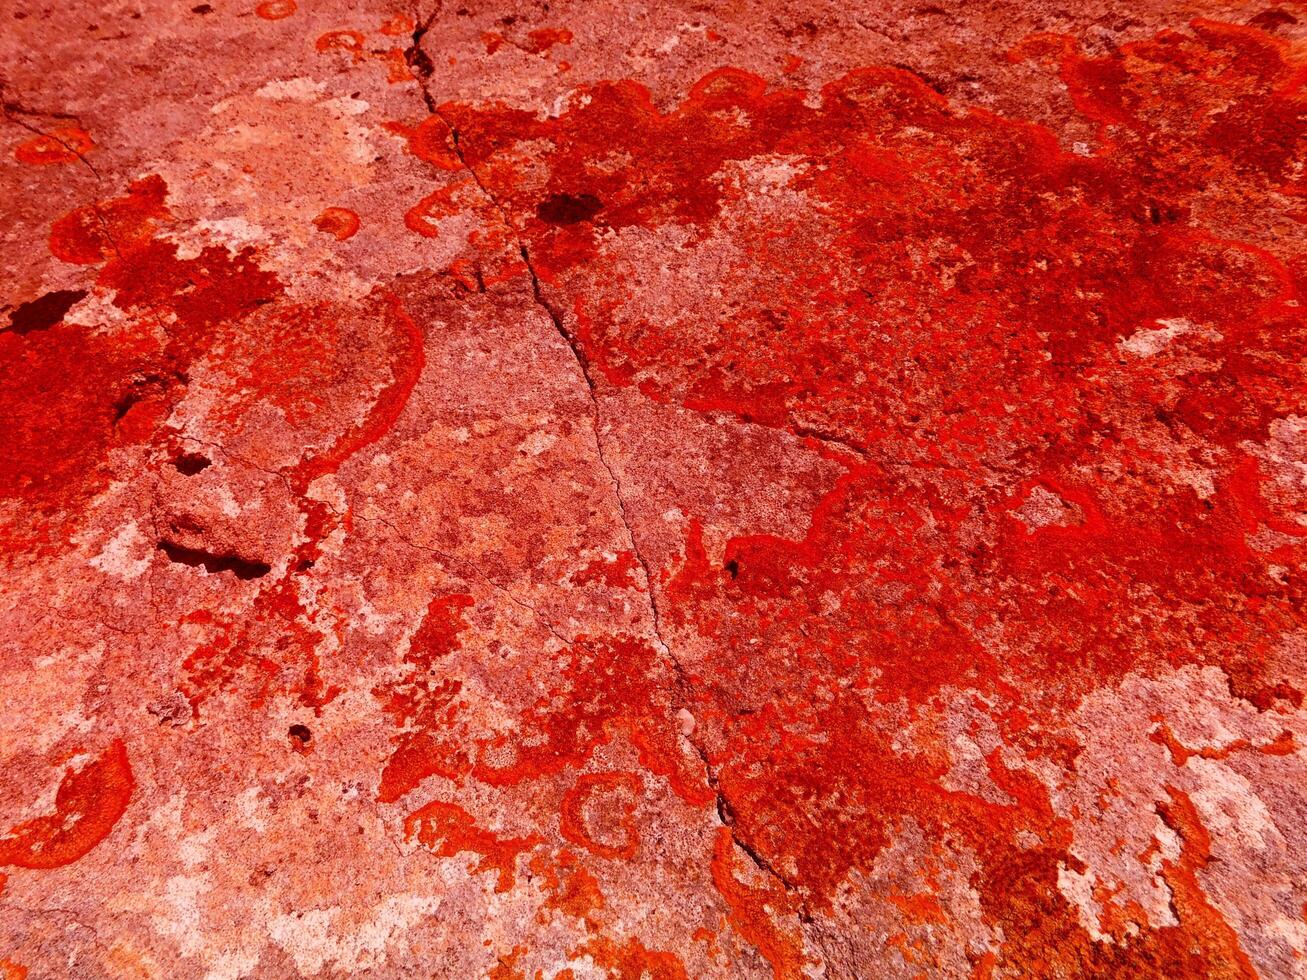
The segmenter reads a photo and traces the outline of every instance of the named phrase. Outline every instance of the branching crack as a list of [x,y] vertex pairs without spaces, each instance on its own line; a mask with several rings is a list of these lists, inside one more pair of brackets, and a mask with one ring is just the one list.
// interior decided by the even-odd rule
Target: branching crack
[[[608,458],[603,436],[603,423],[597,384],[589,357],[563,315],[546,297],[529,252],[506,208],[467,160],[458,128],[441,110],[428,88],[427,73],[418,72],[418,82],[426,108],[448,126],[453,153],[516,241],[519,253],[531,283],[533,301],[542,309],[571,353],[584,383],[589,400],[592,432],[598,460],[608,475],[620,519],[636,560],[642,570],[649,601],[651,624],[655,642],[675,675],[679,706],[683,707],[694,703],[694,685],[687,670],[666,639],[651,566],[641,547],[629,517],[621,480]],[[773,879],[795,898],[801,921],[812,921],[798,886],[778,869],[737,831],[735,809],[719,783],[718,775],[705,747],[689,734],[686,739],[704,766],[706,778],[716,797],[716,810],[720,822],[730,833],[734,843],[750,860],[759,872]],[[413,46],[406,56],[411,67],[431,63],[420,43],[441,8],[437,8],[413,33]],[[809,436],[865,458],[865,450],[835,437],[807,430],[797,434]]]
[[56,142],[88,168],[98,181],[102,178],[100,173],[78,149],[63,139],[28,122],[22,117],[34,117],[75,121],[79,126],[83,125],[79,117],[75,115],[61,112],[44,112],[28,108],[18,101],[8,98],[0,85],[0,106],[6,119],[18,126],[36,135]]

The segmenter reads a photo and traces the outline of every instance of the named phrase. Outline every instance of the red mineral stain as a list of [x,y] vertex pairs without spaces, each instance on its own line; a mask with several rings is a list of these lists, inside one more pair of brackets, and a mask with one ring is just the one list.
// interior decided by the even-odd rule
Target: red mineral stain
[[77,861],[107,837],[122,816],[132,795],[135,783],[123,741],[115,740],[100,756],[76,770],[68,768],[55,795],[54,814],[36,818],[11,828],[0,840],[0,864],[37,869],[57,868]]
[[74,162],[83,157],[95,147],[89,134],[79,126],[66,126],[54,129],[50,133],[35,136],[18,145],[14,152],[15,159],[22,163],[30,165],[48,165]]
[[339,207],[328,207],[319,214],[312,222],[318,230],[333,236],[338,240],[343,241],[347,240],[357,233],[360,223],[358,215],[351,210]]

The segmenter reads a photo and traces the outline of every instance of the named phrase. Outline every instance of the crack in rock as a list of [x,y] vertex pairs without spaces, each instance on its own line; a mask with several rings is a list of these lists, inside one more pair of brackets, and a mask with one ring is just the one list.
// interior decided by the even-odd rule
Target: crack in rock
[[[468,162],[461,143],[459,131],[440,109],[427,85],[428,73],[419,73],[417,80],[423,100],[430,113],[441,119],[449,131],[452,148],[456,158],[514,238],[531,284],[533,300],[544,312],[571,353],[585,386],[590,403],[591,425],[598,460],[608,475],[618,512],[636,560],[642,571],[649,600],[652,632],[656,643],[675,674],[682,708],[694,699],[694,686],[684,665],[664,637],[661,616],[651,567],[639,544],[629,517],[621,481],[608,459],[602,434],[603,426],[597,385],[589,358],[563,315],[546,298],[529,252],[505,207]],[[811,917],[798,885],[777,869],[749,842],[740,836],[736,828],[736,810],[719,783],[718,775],[705,747],[688,735],[683,735],[704,766],[707,781],[716,798],[716,810],[720,824],[727,828],[733,841],[759,872],[778,882],[797,902],[800,921],[810,923]],[[405,55],[410,66],[431,63],[421,48],[421,41],[441,9],[439,5],[413,33],[413,45]],[[865,449],[815,429],[805,429],[802,434],[865,458]]]

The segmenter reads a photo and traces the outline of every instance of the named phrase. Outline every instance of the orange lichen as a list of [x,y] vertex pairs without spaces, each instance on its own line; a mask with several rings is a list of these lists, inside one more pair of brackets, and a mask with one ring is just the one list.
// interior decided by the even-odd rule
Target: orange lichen
[[168,188],[161,177],[152,175],[133,182],[127,196],[98,202],[78,208],[56,221],[51,228],[49,246],[52,254],[63,261],[80,264],[97,264],[149,239],[159,221],[170,216],[164,202]]
[[338,30],[325,33],[318,38],[315,44],[316,50],[321,53],[325,53],[333,51],[344,51],[350,54],[354,63],[361,62],[365,56],[364,50],[365,38],[360,32],[352,30]]
[[456,804],[434,801],[407,816],[404,822],[406,839],[415,838],[440,857],[453,857],[466,852],[478,854],[482,857],[472,868],[475,873],[494,872],[498,875],[494,891],[500,893],[508,891],[514,886],[517,858],[544,840],[537,835],[503,838],[476,826],[472,815]]
[[332,236],[341,241],[347,240],[357,233],[360,226],[359,216],[353,210],[333,206],[325,209],[313,220],[313,224],[321,231]]
[[296,0],[269,0],[258,5],[255,10],[256,15],[263,19],[272,21],[284,19],[293,15],[297,9]]
[[67,163],[79,160],[92,150],[95,146],[89,134],[79,126],[65,126],[54,129],[50,133],[35,136],[18,145],[14,152],[15,159],[22,163],[30,165],[45,165]]
[[529,866],[533,873],[541,876],[541,884],[548,896],[543,904],[540,916],[542,922],[546,920],[546,910],[555,910],[584,922],[590,930],[599,926],[598,914],[607,904],[596,877],[568,850],[562,850],[553,861],[542,854],[532,857]]
[[757,885],[746,885],[735,876],[736,847],[729,828],[723,827],[718,830],[711,866],[713,883],[729,909],[729,920],[738,933],[756,948],[771,966],[775,980],[799,980],[806,960],[801,937],[796,927],[783,924],[784,917],[794,915],[791,901],[780,884],[766,877]]
[[587,955],[600,967],[604,969],[611,980],[686,980],[687,974],[684,966],[679,957],[670,952],[649,950],[636,937],[620,942],[601,936],[590,940],[574,953]]
[[557,44],[570,44],[574,37],[570,30],[559,28],[540,28],[529,32],[525,49],[531,53],[538,54],[544,53]]
[[107,837],[124,813],[134,790],[135,783],[124,743],[117,738],[96,758],[79,769],[67,769],[56,793],[53,814],[35,818],[12,828],[0,840],[0,864],[36,869],[50,869],[73,863],[88,853]]
[[1181,839],[1183,849],[1176,860],[1163,862],[1162,877],[1170,887],[1173,905],[1191,945],[1190,955],[1196,959],[1194,975],[1235,980],[1253,980],[1259,976],[1241,946],[1238,936],[1204,892],[1197,874],[1211,861],[1211,839],[1188,795],[1179,789],[1167,787],[1170,802],[1157,808],[1161,817]]
[[[629,860],[635,857],[640,837],[634,815],[637,801],[642,797],[643,785],[638,777],[630,773],[592,773],[579,776],[576,783],[565,795],[562,802],[560,831],[563,837],[600,857]],[[601,809],[617,812],[601,815],[595,812]],[[618,797],[615,803],[610,798],[614,796]]]

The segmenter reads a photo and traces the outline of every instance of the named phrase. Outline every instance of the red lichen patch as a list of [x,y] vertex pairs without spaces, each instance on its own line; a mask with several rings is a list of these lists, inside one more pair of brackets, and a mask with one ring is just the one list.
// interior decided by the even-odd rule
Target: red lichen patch
[[524,46],[527,51],[534,54],[546,53],[554,46],[560,44],[571,44],[574,36],[570,30],[559,28],[541,28],[533,30],[528,33],[528,39]]
[[1171,888],[1173,906],[1189,940],[1192,975],[1250,980],[1259,976],[1240,944],[1238,936],[1205,894],[1197,873],[1211,861],[1211,840],[1188,794],[1168,786],[1169,804],[1159,806],[1159,815],[1182,840],[1182,851],[1177,860],[1163,862],[1162,876]]
[[635,857],[640,838],[639,830],[634,817],[636,806],[643,793],[643,785],[638,777],[631,773],[599,773],[582,775],[563,797],[560,830],[562,837],[603,858],[629,860]]
[[[1250,543],[1271,518],[1247,444],[1264,440],[1269,422],[1296,411],[1307,328],[1295,275],[1269,250],[1192,224],[1193,209],[1215,175],[1248,182],[1263,203],[1286,186],[1282,155],[1249,156],[1238,147],[1262,145],[1252,119],[1276,118],[1270,132],[1302,135],[1304,115],[1285,47],[1254,32],[1199,22],[1193,32],[1122,50],[1098,65],[1070,52],[1082,111],[1101,122],[1106,148],[1095,157],[1063,150],[1046,129],[951,104],[908,71],[867,68],[824,86],[819,101],[738,70],[714,71],[667,111],[631,82],[590,86],[551,117],[500,106],[443,105],[465,159],[520,233],[545,288],[554,290],[582,356],[609,385],[805,436],[848,469],[797,540],[751,533],[707,543],[693,513],[683,561],[665,587],[664,617],[704,658],[696,666],[699,720],[740,837],[789,875],[809,906],[823,909],[856,868],[866,874],[909,817],[938,835],[959,834],[978,855],[986,920],[1010,937],[997,963],[1027,963],[1059,943],[1106,964],[1183,963],[1181,938],[1156,930],[1110,953],[1092,943],[1056,885],[1068,833],[1029,778],[994,762],[992,778],[1017,800],[1004,808],[944,791],[949,750],[894,744],[901,719],[930,717],[948,691],[969,691],[1027,758],[1069,767],[1079,747],[1060,733],[1062,711],[1126,673],[1189,662],[1233,666],[1295,619],[1293,590],[1271,580],[1266,555]],[[635,274],[654,265],[638,243],[658,233],[687,244],[658,253],[677,267],[677,303],[671,312]],[[1214,493],[1153,477],[1204,439],[1223,451],[1203,455]],[[1219,125],[1192,105],[1227,106],[1233,97],[1243,108]],[[1036,832],[1058,843],[1032,854],[1017,844],[1019,835]],[[1189,362],[1153,348],[1177,336]],[[731,271],[700,279],[696,260]],[[750,941],[777,945],[755,921]]]
[[[1168,12],[1144,5],[1124,19],[1068,12],[1065,36],[1036,35],[1001,57],[1019,25],[953,4],[904,11],[899,68],[877,64],[802,90],[817,64],[857,65],[871,40],[815,15],[708,4],[691,23],[654,8],[609,30],[600,6],[571,9],[578,38],[520,13],[467,4],[424,20],[385,11],[317,38],[319,76],[365,65],[397,85],[442,68],[430,92],[389,93],[398,119],[440,90],[464,94],[417,124],[379,122],[372,95],[300,104],[403,137],[410,158],[363,167],[318,153],[289,201],[284,173],[239,165],[267,135],[292,146],[296,119],[269,110],[254,143],[204,110],[170,113],[161,156],[176,173],[242,175],[239,194],[190,193],[173,207],[206,222],[176,237],[162,179],[150,176],[53,222],[51,255],[92,269],[24,266],[0,339],[0,539],[17,596],[1,610],[23,733],[60,731],[94,713],[146,723],[161,792],[187,805],[142,829],[143,856],[126,870],[94,856],[105,882],[176,880],[175,834],[214,826],[193,969],[219,973],[235,962],[223,907],[261,890],[237,954],[273,971],[387,974],[492,967],[498,977],[595,972],[634,978],[732,975],[1229,976],[1288,973],[1301,958],[1301,864],[1292,849],[1301,740],[1303,349],[1304,70],[1290,12],[1156,31]],[[12,956],[54,948],[92,973],[174,956],[175,931],[104,923],[93,881],[82,896],[39,892],[59,875],[26,875]],[[114,826],[133,790],[122,743],[67,774],[0,845],[14,864],[77,858]],[[318,238],[291,251],[201,246],[223,227],[277,229],[325,200],[365,200],[405,219],[394,243],[382,219],[348,249]],[[224,93],[269,108],[267,81],[303,75],[298,42],[262,52],[235,43],[288,36],[302,21],[212,41]],[[565,96],[545,58],[573,43],[590,79],[627,64],[638,79],[590,83]],[[435,895],[422,882],[469,862],[480,886]],[[358,215],[330,207],[312,222],[340,242],[357,234]],[[95,55],[144,65],[142,24]],[[687,78],[725,38],[748,66]],[[320,874],[297,854],[335,856],[340,895],[322,903]],[[232,841],[258,870],[234,892],[222,849]],[[162,62],[138,77],[154,99],[177,74]],[[70,139],[33,147],[31,163],[68,161]],[[405,800],[407,849],[379,839]],[[112,132],[130,134],[110,97],[93,107]],[[283,110],[322,79],[279,87]],[[350,21],[326,4],[310,33]],[[486,72],[467,67],[478,35],[490,55]],[[542,453],[516,451],[545,428]]]
[[288,18],[296,12],[297,6],[295,0],[269,0],[269,2],[259,4],[255,10],[256,15],[265,20],[273,21]]
[[385,63],[387,70],[387,84],[397,84],[414,81],[415,77],[407,61],[404,49],[398,48],[392,48],[385,52],[373,56]]
[[[952,391],[1016,391],[1029,406],[1058,402],[1075,379],[1062,367],[1158,318],[1237,321],[1269,311],[1277,288],[1264,289],[1282,270],[1237,243],[1211,241],[1148,211],[1163,199],[1174,212],[1202,179],[1191,172],[1199,147],[1175,156],[1161,187],[1133,173],[1131,160],[1086,159],[1061,152],[1046,131],[974,110],[957,110],[906,71],[867,69],[825,86],[819,107],[742,71],[722,70],[700,80],[683,104],[663,114],[635,84],[609,83],[587,90],[556,118],[540,119],[517,110],[446,105],[441,114],[457,126],[468,163],[522,225],[540,274],[561,284],[575,270],[582,308],[577,337],[609,378],[694,407],[723,410],[769,425],[789,425],[796,410],[835,418],[856,444],[893,441],[912,455],[977,453],[983,445],[1032,438],[1045,423],[1040,414],[1011,415],[996,403],[958,415],[923,382],[935,365],[950,373]],[[687,225],[705,236],[723,209],[746,203],[731,165],[767,155],[795,161],[784,186],[821,202],[821,220],[745,216],[751,283],[774,280],[776,293],[765,309],[749,302],[714,327],[705,358],[685,361],[687,321],[647,321],[610,256],[595,256],[598,233],[638,226]],[[1264,50],[1264,73],[1241,82],[1259,107],[1285,97],[1274,88],[1286,70],[1277,49]],[[882,362],[892,348],[910,351],[902,380],[853,384],[864,364]],[[539,203],[562,198],[597,202],[581,220],[551,223]],[[892,315],[896,322],[938,325],[888,336],[865,329],[870,321]],[[530,183],[523,183],[515,154],[527,144],[544,147]],[[1226,35],[1205,30],[1193,44],[1218,50]],[[1197,83],[1192,73],[1167,65],[1182,90]],[[993,356],[983,356],[978,332],[993,331]],[[915,433],[935,432],[933,451],[904,424],[916,417]],[[1061,325],[1044,339],[1045,324]]]
[[167,191],[165,182],[155,174],[131,183],[127,196],[98,202],[78,208],[56,221],[51,228],[49,246],[52,254],[63,261],[80,264],[97,264],[149,239],[153,233],[157,222],[170,216],[164,202]]
[[[343,405],[306,397],[305,427],[325,416],[335,419],[330,440],[307,453],[283,474],[289,489],[299,498],[304,518],[303,536],[279,577],[257,593],[253,610],[239,623],[214,623],[211,634],[184,662],[182,690],[197,717],[203,704],[220,693],[240,693],[255,707],[277,692],[289,696],[318,713],[342,692],[342,687],[324,680],[319,646],[326,640],[339,641],[346,628],[340,609],[312,605],[300,593],[297,576],[314,567],[321,554],[322,540],[343,523],[342,515],[307,496],[313,480],[336,473],[350,457],[383,438],[399,418],[424,367],[423,335],[395,295],[382,293],[370,297],[354,324],[383,325],[383,330],[368,329],[368,343],[354,346],[344,379],[331,376],[335,388],[353,389],[357,371],[366,376],[367,408],[361,410],[352,396]],[[277,361],[266,373],[269,383],[261,398],[294,415],[297,403],[289,398],[301,381],[312,382],[321,359],[310,344],[293,342],[269,347]],[[291,306],[283,310],[301,323],[315,323],[305,310]],[[376,388],[379,374],[388,369],[392,374]],[[259,652],[260,641],[265,642],[272,657]],[[388,788],[400,777],[390,776]]]
[[476,826],[471,814],[456,804],[433,801],[408,816],[404,823],[406,838],[415,838],[440,857],[453,857],[468,851],[482,856],[472,869],[475,873],[495,872],[498,876],[494,891],[501,893],[514,888],[516,859],[541,842],[543,838],[533,835],[522,838],[502,838]]
[[657,679],[664,669],[656,663],[654,651],[646,642],[628,636],[610,637],[582,637],[565,651],[566,663],[557,682],[549,685],[545,694],[520,717],[514,735],[502,734],[478,739],[481,752],[472,772],[478,779],[494,785],[507,786],[553,774],[586,761],[596,748],[610,739],[618,723],[637,724],[658,712],[656,705],[666,684]]
[[555,910],[585,923],[590,930],[599,926],[598,915],[607,905],[597,879],[571,851],[564,849],[552,860],[544,854],[537,854],[530,859],[529,869],[541,878],[541,886],[547,895],[537,919],[543,922],[548,920],[548,911]]
[[348,208],[326,208],[318,217],[314,218],[314,227],[327,235],[335,235],[337,242],[343,242],[347,239],[354,237],[358,230],[358,215]]
[[0,332],[0,409],[6,421],[0,428],[0,498],[21,502],[25,508],[5,534],[10,549],[36,544],[57,544],[69,531],[68,514],[105,485],[109,476],[103,467],[109,449],[146,439],[174,396],[175,372],[159,354],[154,336],[147,324],[110,338],[90,331],[85,327],[61,323],[31,332],[12,330]]
[[392,294],[382,294],[383,315],[394,352],[390,362],[391,378],[381,389],[361,421],[344,429],[326,449],[303,459],[290,476],[292,487],[302,494],[316,478],[335,473],[344,462],[356,453],[380,440],[391,430],[406,406],[425,365],[424,334],[408,314],[400,300]]
[[638,584],[635,575],[640,565],[633,551],[624,550],[611,557],[604,555],[592,560],[583,568],[570,577],[571,582],[578,586],[601,584],[610,588],[637,588]]
[[415,19],[405,14],[397,14],[384,22],[378,29],[384,35],[395,37],[411,37],[416,27]]
[[14,156],[19,162],[30,165],[48,165],[75,162],[91,151],[95,145],[88,133],[79,126],[66,126],[54,129],[50,133],[32,137],[15,147]]
[[7,959],[0,959],[0,976],[5,980],[25,980],[29,975],[29,971],[27,967]]
[[1190,749],[1180,742],[1165,723],[1159,723],[1157,728],[1149,734],[1149,738],[1167,748],[1173,762],[1177,766],[1183,766],[1193,757],[1214,760],[1225,759],[1238,752],[1247,751],[1259,752],[1266,755],[1279,756],[1294,754],[1299,748],[1293,733],[1287,730],[1282,732],[1273,740],[1265,744],[1255,745],[1246,739],[1236,739],[1218,748],[1205,746],[1195,749]]
[[455,722],[458,708],[455,702],[463,683],[442,669],[442,662],[461,646],[460,635],[467,627],[462,611],[472,607],[474,598],[464,593],[433,598],[404,658],[404,675],[395,683],[375,688],[373,693],[396,724],[405,728],[382,774],[377,797],[383,803],[395,802],[432,774],[452,779],[466,772],[469,764],[464,753],[455,752],[440,735]]
[[81,858],[107,837],[124,812],[131,797],[135,783],[123,741],[115,740],[101,755],[78,770],[67,769],[57,791],[52,815],[36,818],[12,828],[0,838],[0,864],[37,869],[46,869],[64,866]]
[[487,973],[488,980],[526,980],[526,975],[518,966],[519,961],[529,950],[527,946],[519,945],[513,948],[510,953],[498,955],[496,965]]
[[439,116],[431,116],[415,127],[409,127],[396,123],[387,124],[389,129],[405,137],[408,142],[408,152],[446,171],[458,171],[464,168],[457,154],[449,127]]
[[638,939],[632,938],[619,942],[601,936],[590,940],[574,953],[587,955],[614,980],[686,980],[687,974],[681,959],[672,952],[648,950]]

